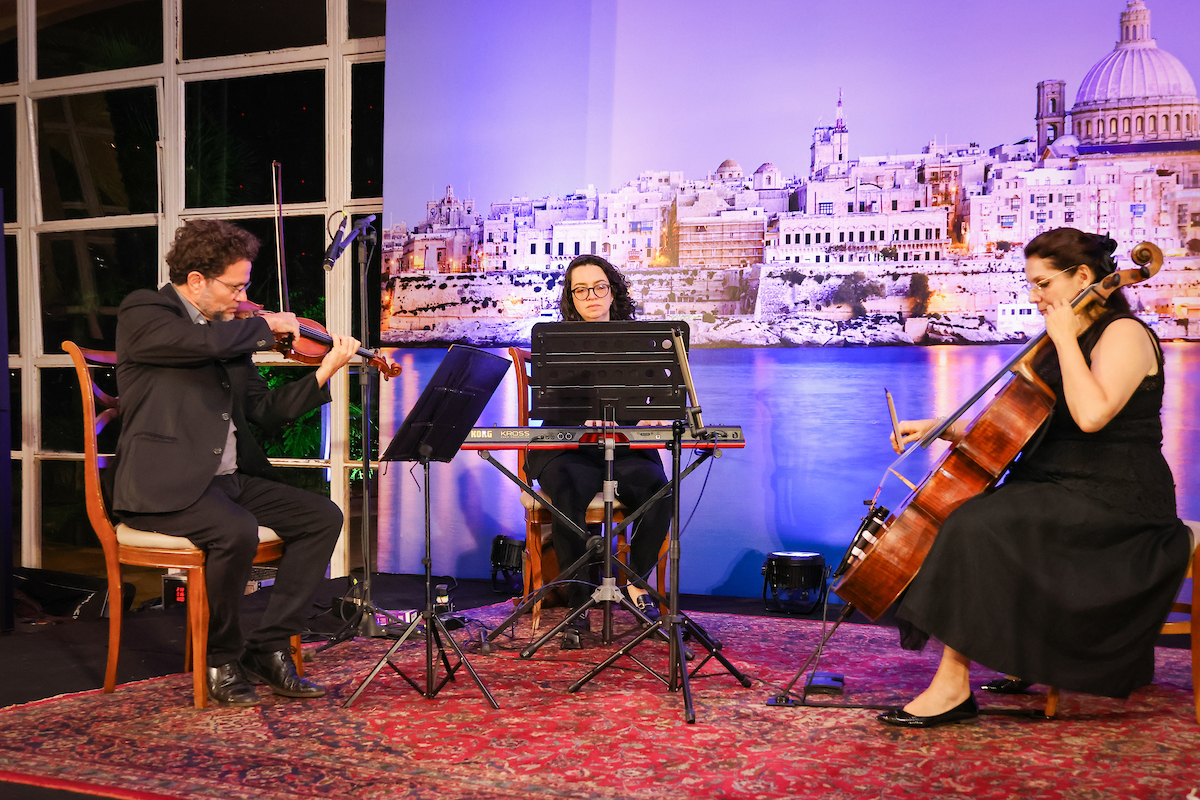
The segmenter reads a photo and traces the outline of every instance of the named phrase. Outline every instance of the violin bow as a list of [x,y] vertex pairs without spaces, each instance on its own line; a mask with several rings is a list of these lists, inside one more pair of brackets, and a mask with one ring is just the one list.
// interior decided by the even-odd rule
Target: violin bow
[[282,197],[282,164],[277,161],[271,161],[273,197],[275,205],[275,229],[277,264],[279,276],[280,305],[281,311],[290,312],[289,293],[287,282],[283,226]]

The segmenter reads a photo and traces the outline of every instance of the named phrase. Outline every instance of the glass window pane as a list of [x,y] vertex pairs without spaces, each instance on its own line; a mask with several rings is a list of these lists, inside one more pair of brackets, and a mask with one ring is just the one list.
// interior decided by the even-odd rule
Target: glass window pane
[[330,494],[330,487],[326,468],[278,467],[277,470],[280,474],[284,483],[309,491],[328,498]]
[[[363,345],[370,347],[378,345],[380,336],[379,327],[381,313],[381,250],[376,239],[376,244],[367,251],[368,261],[366,273],[366,284],[368,292],[367,303],[369,338]],[[362,257],[362,249],[364,242],[356,240],[342,258],[352,258],[355,265],[351,273],[352,297],[352,334],[361,340],[362,336],[360,307],[361,283],[358,259]],[[366,214],[353,215],[353,223],[357,224]],[[372,225],[377,233],[381,226],[377,219]]]
[[112,350],[115,346],[116,311],[125,296],[136,289],[157,287],[157,232],[154,227],[142,228],[53,233],[39,236],[41,303],[44,353],[61,353],[61,341],[68,338],[83,347]]
[[17,24],[17,0],[0,0],[0,83],[15,83],[18,79]]
[[158,189],[156,144],[158,140],[157,100],[153,86],[134,88],[37,100],[36,106],[41,190],[44,216],[48,220],[153,212],[158,211]]
[[348,0],[348,26],[350,39],[365,38],[385,35],[385,18],[386,0]]
[[51,2],[40,0],[37,4],[37,67],[39,79],[156,64],[163,62],[162,30],[162,0],[109,0],[105,2]]
[[325,0],[289,0],[285,3],[275,2],[248,3],[243,0],[182,0],[182,56],[184,60],[324,44],[326,40]]
[[[325,271],[322,264],[325,247],[325,219],[319,216],[284,217],[284,255],[287,268],[287,282],[290,310],[298,315],[323,325],[325,321]],[[276,248],[275,221],[271,219],[239,219],[230,221],[258,237],[262,244],[251,274],[252,285],[248,294],[249,299],[270,311],[280,311],[280,298]]]
[[[349,372],[349,407],[350,415],[347,460],[359,464],[358,472],[361,476],[361,463],[363,458],[361,428],[362,421],[361,386],[359,380],[357,362],[352,362],[347,368]],[[371,445],[371,460],[377,460],[379,455],[379,385],[380,379],[378,371],[372,371],[373,378],[370,399],[371,399],[369,440]]]
[[8,350],[9,354],[20,354],[20,307],[18,289],[18,269],[16,236],[4,236],[4,266],[6,291]]
[[0,108],[0,187],[3,191],[3,222],[16,222],[17,195],[16,188],[17,139],[16,134],[16,104],[2,104]]
[[42,560],[44,569],[87,575],[104,575],[104,559],[100,544],[87,518],[84,494],[84,473],[82,461],[41,461],[41,512]]
[[[315,409],[272,435],[268,435],[256,426],[252,425],[253,434],[268,456],[274,458],[321,458],[323,453],[327,451],[327,443],[324,439],[321,409]],[[312,380],[310,376],[314,369],[290,367],[260,366],[259,371],[272,389],[300,379]]]
[[270,75],[188,83],[185,88],[185,137],[186,201],[188,207],[214,207],[273,202],[271,161],[282,163],[284,203],[325,200],[325,124],[324,73],[320,69]]
[[354,198],[382,196],[383,157],[384,95],[384,63],[358,63],[352,66],[351,153],[351,193]]
[[10,418],[11,448],[14,451],[20,451],[22,443],[21,386],[20,379],[21,373],[19,369],[9,369]]
[[41,450],[51,452],[82,452],[83,447],[82,428],[82,411],[77,379],[73,368],[40,369],[40,400]]
[[[40,397],[41,451],[46,452],[83,453],[83,417],[78,381],[73,367],[60,368],[41,368],[40,373]],[[113,396],[118,395],[114,368],[93,369],[93,377],[101,390]],[[120,425],[112,424],[105,427],[97,442],[102,454],[114,453]]]

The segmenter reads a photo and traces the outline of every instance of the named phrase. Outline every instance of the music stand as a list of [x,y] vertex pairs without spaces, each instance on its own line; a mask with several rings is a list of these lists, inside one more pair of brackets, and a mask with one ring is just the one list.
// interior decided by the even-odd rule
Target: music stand
[[[420,462],[423,469],[425,555],[423,559],[426,596],[425,609],[384,655],[343,706],[350,707],[386,664],[426,698],[434,698],[459,668],[464,666],[492,708],[499,706],[439,617],[434,613],[431,550],[430,461],[448,462],[453,459],[512,363],[508,360],[476,348],[454,345],[450,349],[379,460]],[[426,680],[424,690],[392,662],[391,657],[417,630],[422,623],[426,647]],[[435,646],[447,673],[436,686]],[[447,640],[459,659],[458,663],[451,667],[445,649]]]

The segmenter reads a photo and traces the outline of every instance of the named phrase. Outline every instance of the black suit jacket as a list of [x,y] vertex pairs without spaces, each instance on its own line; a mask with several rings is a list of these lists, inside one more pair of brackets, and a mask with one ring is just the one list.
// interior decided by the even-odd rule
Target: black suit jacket
[[238,471],[255,476],[277,478],[266,456],[247,428],[250,421],[270,432],[330,400],[329,387],[319,387],[311,374],[271,391],[252,362],[251,353],[272,348],[275,339],[266,320],[253,318],[200,325],[193,323],[175,289],[169,283],[157,291],[139,290],[128,296],[119,307],[116,337],[117,362],[116,373],[121,409],[121,426],[113,478],[113,509],[122,513],[163,513],[182,510],[196,501],[208,486],[220,465],[230,418],[237,427]]

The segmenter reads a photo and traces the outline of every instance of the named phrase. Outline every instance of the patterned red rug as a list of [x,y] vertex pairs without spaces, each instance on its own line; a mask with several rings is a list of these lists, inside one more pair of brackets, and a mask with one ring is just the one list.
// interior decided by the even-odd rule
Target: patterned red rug
[[[853,798],[876,797],[1200,798],[1200,728],[1193,715],[1187,652],[1159,649],[1157,682],[1124,701],[1065,694],[1058,720],[986,715],[979,724],[909,732],[880,725],[869,710],[767,707],[764,702],[816,644],[820,623],[697,613],[694,617],[723,641],[729,658],[755,680],[746,690],[711,661],[694,683],[697,724],[685,725],[680,698],[626,659],[572,695],[565,688],[610,650],[597,646],[567,653],[553,642],[528,661],[516,656],[529,637],[528,624],[492,656],[473,653],[471,660],[502,707],[492,711],[464,671],[435,700],[424,699],[386,669],[350,711],[340,707],[390,643],[361,640],[342,644],[310,661],[310,675],[331,689],[321,700],[301,701],[270,697],[258,708],[192,710],[189,676],[179,675],[122,686],[111,696],[92,691],[0,710],[0,779],[124,798],[565,798]],[[900,650],[893,629],[847,624],[834,636],[822,668],[846,674],[845,704],[902,704],[928,680],[936,662],[936,647],[918,655]],[[979,699],[986,709],[1041,707],[1042,696]],[[423,647],[406,645],[397,656],[409,675],[423,675]],[[638,647],[638,655],[655,666],[665,664],[665,644]],[[497,622],[503,606],[469,612],[475,619]],[[627,630],[632,620],[620,611],[618,628]]]

